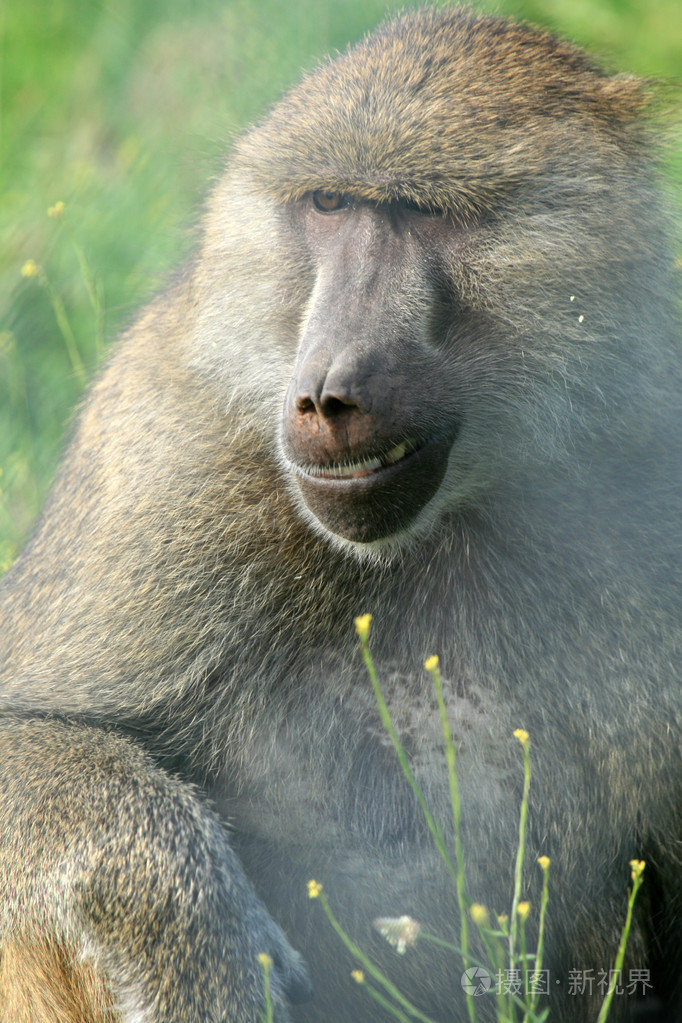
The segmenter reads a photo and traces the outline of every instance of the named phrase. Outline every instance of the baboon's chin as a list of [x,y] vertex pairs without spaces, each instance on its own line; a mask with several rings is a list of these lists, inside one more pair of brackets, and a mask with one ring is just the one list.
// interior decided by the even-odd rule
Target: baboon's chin
[[426,504],[435,496],[443,481],[453,437],[441,434],[389,465],[382,464],[375,468],[359,467],[357,473],[350,475],[342,468],[336,476],[331,467],[323,473],[317,468],[311,471],[293,465],[298,486],[307,507],[328,531],[354,543],[369,543],[381,540],[409,528]]

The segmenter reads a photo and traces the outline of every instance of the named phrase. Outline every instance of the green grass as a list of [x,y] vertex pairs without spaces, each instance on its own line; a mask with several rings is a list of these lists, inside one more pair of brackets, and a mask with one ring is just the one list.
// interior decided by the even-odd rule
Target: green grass
[[[271,0],[53,0],[0,1],[0,472],[0,569],[15,556],[40,507],[81,390],[79,361],[90,376],[100,356],[100,334],[110,339],[192,245],[191,227],[203,194],[233,136],[318,58],[353,41],[399,2],[372,0],[297,0],[292,6]],[[527,0],[521,4],[501,0],[495,7],[546,24],[594,50],[611,67],[659,77],[678,75],[682,64],[682,10],[675,0]],[[76,359],[57,323],[49,291],[35,278],[21,278],[21,267],[31,258],[41,266],[60,301],[77,347]],[[682,181],[682,142],[671,156],[672,174]],[[49,218],[46,210],[59,199],[67,205],[62,219]]]

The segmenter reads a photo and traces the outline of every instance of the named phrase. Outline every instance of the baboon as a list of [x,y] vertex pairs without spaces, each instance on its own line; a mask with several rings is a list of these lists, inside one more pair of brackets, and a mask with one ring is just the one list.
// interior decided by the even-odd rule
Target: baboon
[[[532,28],[460,9],[425,9],[401,15],[307,76],[234,146],[227,169],[208,199],[197,255],[121,338],[87,398],[41,521],[2,586],[1,922],[0,1013],[7,1021],[123,1020],[256,1023],[265,1011],[260,953],[270,955],[275,1019],[351,1023],[387,1018],[349,974],[352,963],[305,886],[318,880],[343,925],[436,1021],[466,1019],[459,960],[420,941],[402,960],[370,926],[374,917],[410,915],[437,937],[459,942],[455,891],[381,724],[353,630],[354,615],[371,612],[373,652],[389,706],[427,803],[446,831],[451,816],[441,728],[424,658],[439,654],[458,763],[468,895],[497,913],[509,911],[523,774],[515,728],[529,731],[533,766],[524,888],[537,922],[541,854],[552,858],[546,958],[553,1021],[593,1021],[623,926],[631,857],[647,861],[614,1021],[656,1006],[666,1020],[682,1019],[682,753],[680,741],[679,346],[669,216],[658,180],[649,90],[631,78],[607,75],[573,47]],[[478,1019],[494,1019],[494,999],[481,997]]]

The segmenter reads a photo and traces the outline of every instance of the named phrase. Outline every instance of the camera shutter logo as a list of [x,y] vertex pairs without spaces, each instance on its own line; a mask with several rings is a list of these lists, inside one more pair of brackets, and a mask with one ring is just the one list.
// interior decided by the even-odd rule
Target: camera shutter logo
[[476,996],[484,994],[490,990],[492,986],[492,977],[486,970],[480,967],[471,967],[462,974],[461,981],[461,985],[464,991],[468,994]]

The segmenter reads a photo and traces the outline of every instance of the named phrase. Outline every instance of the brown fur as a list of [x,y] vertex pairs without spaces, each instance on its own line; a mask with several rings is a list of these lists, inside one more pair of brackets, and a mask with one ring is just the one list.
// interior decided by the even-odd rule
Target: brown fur
[[121,1018],[114,1008],[104,982],[90,962],[78,962],[74,952],[55,941],[41,935],[14,939],[4,945],[0,962],[0,1019],[5,1023],[85,1023],[118,1023]]
[[[465,1018],[458,963],[423,944],[398,961],[370,930],[372,917],[412,914],[434,933],[458,941],[457,899],[382,730],[352,628],[353,615],[373,613],[373,650],[391,710],[429,804],[446,828],[451,816],[440,726],[423,658],[439,653],[458,761],[469,894],[498,913],[509,910],[521,771],[515,727],[532,735],[533,777],[524,893],[539,905],[538,855],[552,857],[552,889],[547,940],[553,1020],[578,1023],[596,1018],[599,994],[568,995],[569,970],[609,971],[621,930],[631,857],[648,860],[625,968],[646,969],[669,1018],[679,1014],[682,969],[680,619],[680,352],[673,263],[641,84],[604,74],[573,48],[534,30],[459,10],[424,10],[397,19],[306,78],[240,142],[208,202],[197,256],[123,335],[86,401],[53,491],[32,539],[0,589],[0,676],[6,711],[0,723],[0,922],[6,942],[3,982],[10,985],[19,934],[40,934],[38,953],[21,950],[22,971],[41,970],[50,934],[70,948],[97,948],[97,967],[121,1015],[156,1023],[256,1023],[262,1010],[261,951],[271,955],[276,1019],[374,1023],[384,1017],[349,976],[337,938],[306,898],[306,880],[320,880],[342,922],[435,1019]],[[305,957],[316,991],[308,1005],[305,971],[280,927]],[[636,999],[622,997],[614,1005],[613,1020],[630,1018]]]

